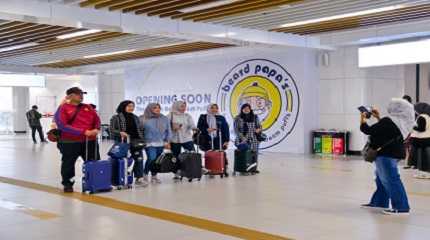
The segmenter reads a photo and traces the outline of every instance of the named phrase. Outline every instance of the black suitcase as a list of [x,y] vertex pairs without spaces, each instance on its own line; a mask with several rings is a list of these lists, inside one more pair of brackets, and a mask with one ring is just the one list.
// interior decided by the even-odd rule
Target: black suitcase
[[255,151],[247,150],[245,151],[235,150],[234,159],[234,170],[233,175],[236,175],[236,172],[243,173],[247,173],[255,171],[257,167],[257,154]]
[[200,182],[202,175],[202,156],[200,153],[194,152],[183,152],[185,153],[181,153],[178,157],[179,162],[180,160],[181,178],[186,177],[190,183],[193,179],[198,179]]

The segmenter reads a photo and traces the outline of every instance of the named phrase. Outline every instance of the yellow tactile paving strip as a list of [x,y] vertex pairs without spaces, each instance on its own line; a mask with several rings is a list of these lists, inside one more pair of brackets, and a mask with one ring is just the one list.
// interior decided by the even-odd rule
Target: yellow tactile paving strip
[[19,212],[32,216],[41,220],[48,220],[59,217],[59,215],[45,211],[29,207],[10,201],[2,199],[0,199],[0,208],[2,208],[17,212]]
[[255,230],[238,226],[231,225],[223,223],[168,211],[125,202],[97,195],[89,195],[78,193],[64,194],[61,189],[50,186],[35,183],[6,177],[0,177],[0,182],[26,188],[58,195],[65,197],[79,200],[83,202],[94,204],[101,206],[154,218],[205,230],[230,236],[242,239],[253,240],[292,240],[292,238],[276,235]]

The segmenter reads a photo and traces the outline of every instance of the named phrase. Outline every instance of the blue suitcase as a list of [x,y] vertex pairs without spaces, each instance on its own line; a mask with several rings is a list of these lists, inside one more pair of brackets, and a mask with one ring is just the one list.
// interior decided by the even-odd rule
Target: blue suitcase
[[[85,143],[86,151],[86,157],[87,161],[84,162],[82,169],[83,174],[82,179],[82,193],[88,193],[92,194],[98,192],[112,191],[112,165],[111,161],[107,160],[88,160],[88,140],[87,138]],[[97,156],[97,142],[95,145],[95,156]]]
[[110,161],[106,160],[99,160],[95,161],[87,161],[83,164],[82,191],[84,193],[88,192],[91,194],[98,192],[105,191],[110,191],[112,188],[111,184],[112,174],[112,165]]
[[128,188],[132,188],[133,180],[134,176],[133,175],[134,162],[133,158],[129,157],[131,158],[118,158],[120,159],[111,158],[110,160],[112,164],[112,185],[117,187],[117,189]]

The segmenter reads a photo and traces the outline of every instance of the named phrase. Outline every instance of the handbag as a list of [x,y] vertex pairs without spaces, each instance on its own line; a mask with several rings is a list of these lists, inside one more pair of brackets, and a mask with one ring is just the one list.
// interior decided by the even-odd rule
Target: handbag
[[[47,133],[47,138],[52,142],[57,142],[60,140],[61,134],[61,130],[57,128],[53,128],[55,129],[50,129]],[[77,116],[82,106],[82,104],[79,104],[73,115],[69,121],[67,121],[67,124],[70,125],[73,123]]]
[[400,138],[398,137],[392,139],[391,140],[384,144],[380,147],[376,149],[370,146],[370,142],[368,141],[365,145],[362,151],[362,155],[365,161],[371,163],[373,163],[376,159],[379,151],[381,150],[392,143],[396,140]]
[[261,132],[259,133],[257,133],[256,136],[258,142],[263,142],[267,140],[267,135]]
[[115,159],[119,159],[127,157],[130,146],[128,143],[122,142],[118,142],[120,143],[114,143],[113,145],[108,152],[108,155],[113,158]]
[[174,153],[168,152],[164,152],[155,160],[153,168],[154,167],[159,173],[166,173],[173,172],[175,169],[177,160],[176,159],[173,154]]

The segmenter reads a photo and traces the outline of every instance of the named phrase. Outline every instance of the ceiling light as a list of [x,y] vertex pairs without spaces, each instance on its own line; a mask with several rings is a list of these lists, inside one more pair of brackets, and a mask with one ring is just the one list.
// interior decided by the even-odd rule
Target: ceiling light
[[212,34],[209,36],[223,38],[232,36],[237,35],[235,32],[226,32],[228,33],[213,34]]
[[12,46],[8,47],[0,48],[0,52],[3,52],[15,50],[24,48],[31,47],[39,45],[39,44],[35,42],[32,42],[28,43],[17,45]]
[[120,54],[128,53],[136,51],[136,50],[132,49],[134,50],[125,50],[113,52],[99,54],[84,56],[83,58],[89,59],[87,58],[93,58],[107,56],[115,55]]
[[430,56],[425,49],[430,49],[430,38],[425,40],[415,41],[390,44],[374,46],[367,47],[363,47],[359,48],[359,68],[365,67],[386,66],[391,65],[412,64],[430,62]]
[[214,7],[216,7],[224,5],[233,3],[239,1],[237,0],[220,0],[222,1],[218,1],[206,4],[198,5],[199,6],[185,8],[180,10],[181,12],[186,13],[202,10]]
[[81,36],[96,33],[101,32],[101,30],[95,29],[91,29],[89,30],[85,30],[72,33],[62,35],[58,36],[57,35],[57,39],[67,39]]
[[360,16],[370,14],[378,13],[382,12],[395,10],[400,9],[406,7],[406,5],[404,4],[399,4],[401,5],[396,5],[392,6],[379,8],[375,9],[372,9],[361,11],[350,13],[343,14],[327,17],[302,21],[284,24],[279,27],[281,27],[285,28],[289,27],[293,27],[303,25],[310,24],[327,21],[335,20],[344,18]]

